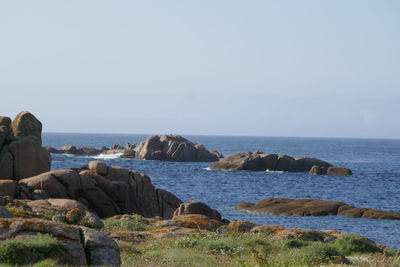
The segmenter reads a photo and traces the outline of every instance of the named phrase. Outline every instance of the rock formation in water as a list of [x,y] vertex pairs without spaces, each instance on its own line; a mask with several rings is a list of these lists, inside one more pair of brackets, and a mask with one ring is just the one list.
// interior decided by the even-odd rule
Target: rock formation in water
[[88,147],[78,147],[71,145],[66,145],[58,149],[51,147],[45,147],[50,153],[69,154],[79,156],[96,156],[102,154],[109,154],[122,153],[121,158],[130,158],[144,160],[176,161],[185,162],[206,162],[217,161],[224,156],[217,151],[210,151],[205,148],[204,145],[195,143],[177,135],[165,135],[163,136],[150,136],[144,141],[138,144],[137,146],[129,144],[124,147],[116,145],[110,148],[104,147],[100,148]]
[[297,199],[275,198],[269,198],[260,201],[254,204],[247,202],[240,202],[234,209],[250,213],[265,214],[288,216],[315,216],[338,215],[361,218],[378,219],[400,220],[400,213],[396,212],[386,211],[367,208],[357,208],[342,202],[321,200],[317,199]]
[[350,169],[341,167],[323,167],[315,165],[315,166],[312,167],[309,173],[313,175],[322,175],[341,176],[348,176],[352,175],[352,171]]
[[18,180],[36,175],[50,170],[51,161],[50,154],[47,150],[42,147],[41,133],[42,129],[42,124],[34,115],[28,112],[20,112],[13,121],[7,117],[0,117],[0,179]]
[[73,199],[78,201],[89,209],[94,211],[102,218],[120,214],[136,213],[146,217],[151,217],[160,216],[166,218],[171,218],[174,212],[182,202],[181,200],[171,193],[161,189],[156,189],[152,183],[149,177],[142,173],[136,171],[132,171],[121,167],[111,167],[100,161],[94,161],[79,169],[70,169],[50,171],[39,175],[23,179],[17,182],[10,180],[0,180],[0,191],[14,198],[35,200],[52,198]]
[[292,157],[285,155],[271,154],[267,154],[260,152],[240,152],[229,156],[216,162],[209,166],[210,169],[215,170],[239,170],[262,171],[267,171],[265,170],[274,171],[301,172],[309,172],[311,168],[315,165],[326,167],[332,167],[329,163],[315,158],[303,157]]

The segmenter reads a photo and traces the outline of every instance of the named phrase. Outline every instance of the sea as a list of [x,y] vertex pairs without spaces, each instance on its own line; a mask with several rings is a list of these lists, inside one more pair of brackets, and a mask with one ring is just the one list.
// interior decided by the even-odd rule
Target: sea
[[[337,230],[343,232],[360,234],[392,248],[400,248],[400,220],[379,220],[338,216],[318,216],[298,217],[252,214],[236,211],[233,207],[241,201],[254,202],[267,198],[312,198],[326,200],[341,201],[356,207],[363,207],[400,212],[400,139],[313,138],[286,137],[215,136],[183,135],[189,140],[203,144],[210,150],[217,150],[226,156],[237,152],[252,151],[262,151],[266,153],[286,154],[292,156],[304,156],[315,157],[335,165],[350,168],[354,175],[346,177],[323,176],[314,176],[307,173],[232,171],[213,171],[208,169],[209,162],[170,162],[137,160],[119,158],[120,154],[91,157],[81,157],[52,154],[52,169],[63,169],[83,166],[93,160],[102,160],[112,166],[121,166],[148,174],[155,186],[172,192],[183,201],[196,200],[204,202],[221,213],[223,217],[232,220],[245,220],[268,225],[280,225],[285,227],[327,230]],[[67,144],[95,147],[132,144],[145,140],[148,135],[126,134],[89,134],[67,133],[43,133],[43,145],[58,148]]]

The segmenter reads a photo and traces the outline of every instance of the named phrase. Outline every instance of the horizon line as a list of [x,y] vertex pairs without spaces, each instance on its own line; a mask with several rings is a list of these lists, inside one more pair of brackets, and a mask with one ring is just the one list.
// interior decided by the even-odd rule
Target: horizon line
[[174,135],[189,136],[193,136],[226,137],[257,137],[280,138],[305,138],[328,139],[358,139],[389,140],[400,140],[400,138],[392,137],[357,137],[335,136],[294,136],[284,135],[280,136],[266,135],[249,135],[227,134],[203,134],[183,133],[185,134],[179,133],[170,133],[166,134],[154,133],[111,133],[89,132],[67,132],[47,131],[43,131],[43,134],[82,134],[87,135],[91,134],[114,135],[145,135],[149,136],[158,135],[160,136],[173,134]]

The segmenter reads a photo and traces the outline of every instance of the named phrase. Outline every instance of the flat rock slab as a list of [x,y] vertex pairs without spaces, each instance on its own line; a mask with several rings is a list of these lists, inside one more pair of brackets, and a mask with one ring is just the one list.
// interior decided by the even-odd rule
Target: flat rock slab
[[239,170],[258,171],[274,171],[297,172],[309,172],[311,168],[315,165],[323,167],[332,167],[329,163],[315,158],[305,157],[292,157],[287,155],[269,154],[261,152],[238,152],[208,166],[212,170],[222,170],[235,171]]
[[249,202],[240,202],[234,209],[250,213],[265,214],[287,216],[315,216],[338,215],[360,218],[381,219],[400,220],[400,213],[396,212],[386,211],[367,208],[358,208],[348,205],[343,202],[314,199],[298,199],[276,198],[269,198],[260,201],[254,204]]

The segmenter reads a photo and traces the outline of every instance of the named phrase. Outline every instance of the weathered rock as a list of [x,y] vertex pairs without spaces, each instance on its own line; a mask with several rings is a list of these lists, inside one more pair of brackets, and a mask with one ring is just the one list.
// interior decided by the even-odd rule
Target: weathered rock
[[51,159],[48,151],[41,147],[39,140],[36,136],[29,136],[18,139],[10,144],[9,149],[13,157],[14,163],[13,161],[14,170],[13,177],[14,175],[14,180],[18,180],[36,175],[50,170]]
[[13,217],[12,213],[5,208],[6,207],[0,206],[0,218],[11,218]]
[[149,136],[145,141],[140,143],[137,147],[134,148],[135,152],[136,153],[132,153],[136,159],[153,160],[176,161],[216,161],[219,159],[217,153],[208,151],[203,145],[194,143],[180,136],[174,135],[166,135],[164,136]]
[[[136,213],[146,217],[150,217],[161,216],[165,218],[171,218],[175,209],[183,202],[172,194],[166,191],[160,189],[156,189],[149,178],[145,174],[119,167],[101,166],[101,163],[97,162],[88,164],[93,170],[85,169],[79,173],[74,170],[57,170],[48,172],[18,181],[20,186],[28,191],[27,197],[38,196],[39,200],[45,192],[50,198],[73,199],[85,204],[89,209],[95,211],[101,218],[110,217],[117,214]],[[95,172],[98,168],[103,173],[107,169],[107,175],[103,176]],[[37,194],[39,189],[42,194]]]
[[218,228],[224,225],[221,221],[214,220],[204,215],[200,214],[184,214],[186,215],[182,215],[176,216],[169,220],[162,221],[159,226],[165,227],[170,226],[174,226],[190,228],[204,229],[210,231],[214,231]]
[[299,172],[309,172],[313,165],[325,166],[327,167],[332,166],[328,163],[318,159],[305,157],[292,157],[285,155],[270,154],[266,154],[261,152],[240,152],[229,156],[221,160],[210,165],[209,168],[213,170],[239,170],[262,171],[276,171]]
[[12,122],[12,130],[15,136],[20,137],[25,137],[32,136],[36,137],[39,143],[40,146],[41,144],[41,139],[42,123],[32,114],[28,112],[24,111],[25,112],[20,112]]
[[348,205],[342,202],[313,199],[296,199],[274,198],[270,198],[259,201],[255,204],[247,202],[242,202],[236,205],[235,209],[249,213],[266,214],[288,216],[315,216],[336,215],[340,215],[354,217],[359,217],[375,219],[385,219],[400,220],[400,213],[396,212],[377,210],[366,208],[356,208]]
[[309,173],[313,175],[323,175],[342,176],[348,176],[352,175],[352,171],[350,169],[341,167],[323,167],[315,165],[311,168],[311,169]]
[[0,180],[0,192],[7,196],[14,198],[16,194],[17,184],[15,181],[11,180]]
[[83,226],[96,229],[99,230],[103,228],[104,226],[103,222],[101,220],[98,216],[91,212],[86,210],[87,209],[74,208],[67,212],[66,216],[66,222],[70,224],[80,225]]
[[3,150],[0,154],[0,179],[13,179],[14,175],[14,159],[11,153]]
[[259,225],[248,221],[233,221],[229,223],[228,227],[232,230],[242,232],[249,232],[255,227]]
[[88,169],[98,174],[103,175],[107,175],[107,166],[104,162],[100,161],[92,161],[88,163]]
[[86,250],[88,261],[92,265],[101,265],[120,266],[121,264],[119,249],[117,244],[112,238],[108,237],[100,232],[90,228],[85,227],[81,227],[83,233],[84,243]]
[[220,221],[221,219],[221,215],[217,210],[210,208],[207,204],[193,200],[189,201],[181,204],[175,211],[173,215],[173,217],[187,214],[201,214],[206,216],[212,219]]

